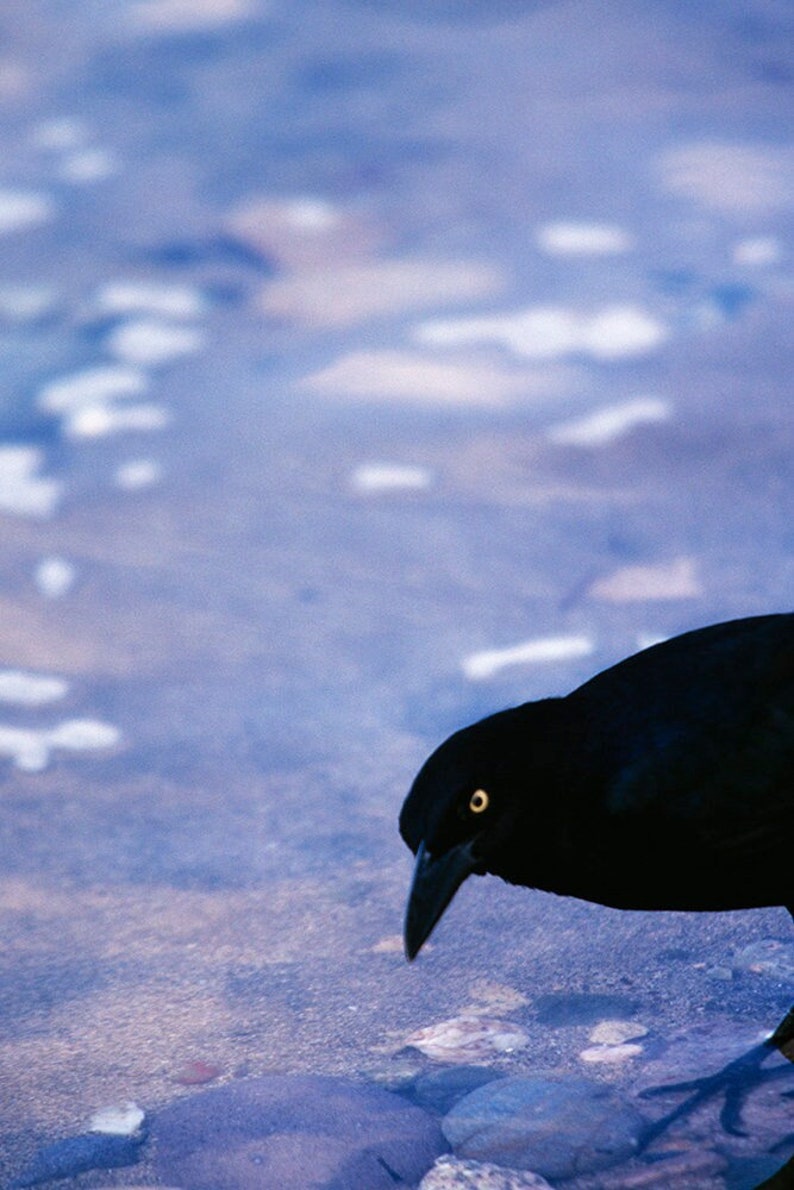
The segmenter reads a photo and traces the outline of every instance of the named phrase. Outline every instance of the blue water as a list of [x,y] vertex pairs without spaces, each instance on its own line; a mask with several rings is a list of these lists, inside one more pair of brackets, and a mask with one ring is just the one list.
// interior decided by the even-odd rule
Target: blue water
[[[791,14],[784,4],[535,4],[237,3],[56,3],[8,10],[0,75],[0,536],[0,669],[28,675],[0,708],[2,782],[0,1105],[3,1170],[10,1176],[48,1139],[80,1132],[95,1109],[133,1099],[148,1112],[184,1093],[186,1063],[210,1062],[224,1079],[266,1072],[381,1073],[412,1031],[461,1013],[482,978],[517,992],[527,1003],[508,1011],[529,1039],[502,1067],[580,1072],[592,1021],[544,1026],[534,1005],[551,994],[624,995],[651,1038],[608,1078],[628,1094],[656,1080],[666,1043],[694,1020],[724,1031],[773,1028],[790,999],[779,976],[734,970],[735,953],[759,938],[791,939],[784,911],[711,916],[621,914],[480,881],[460,894],[422,963],[407,969],[397,943],[411,864],[395,828],[401,798],[427,751],[452,729],[503,705],[565,691],[650,641],[721,618],[790,608],[792,584],[791,243]],[[725,1141],[715,1120],[682,1136],[737,1159],[765,1154],[784,1133],[782,1108],[742,1142]],[[61,678],[62,691],[31,703],[31,680]]]

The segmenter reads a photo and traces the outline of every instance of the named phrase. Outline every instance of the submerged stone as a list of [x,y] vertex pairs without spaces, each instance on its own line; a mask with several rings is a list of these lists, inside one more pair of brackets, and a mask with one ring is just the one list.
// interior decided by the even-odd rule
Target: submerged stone
[[420,1184],[419,1190],[551,1190],[550,1184],[538,1174],[528,1171],[512,1170],[489,1163],[465,1160],[447,1154],[439,1158]]
[[504,1077],[503,1073],[490,1067],[474,1065],[444,1067],[423,1072],[416,1080],[411,1091],[411,1097],[419,1106],[441,1114],[447,1113],[455,1103],[481,1086]]
[[153,1123],[156,1173],[163,1181],[197,1190],[270,1190],[275,1186],[302,1186],[318,1190],[391,1190],[398,1184],[416,1185],[446,1145],[439,1126],[430,1116],[401,1097],[375,1086],[319,1075],[273,1075],[241,1081],[180,1100],[161,1110]]
[[46,1181],[73,1177],[86,1171],[115,1168],[134,1164],[139,1160],[140,1148],[145,1136],[141,1134],[131,1136],[105,1133],[89,1133],[63,1139],[42,1148],[16,1180],[11,1183],[11,1190],[34,1186]]
[[443,1120],[443,1130],[457,1156],[533,1171],[551,1179],[572,1177],[604,1169],[634,1156],[647,1121],[608,1088],[583,1079],[540,1076],[504,1078],[477,1089],[456,1104]]

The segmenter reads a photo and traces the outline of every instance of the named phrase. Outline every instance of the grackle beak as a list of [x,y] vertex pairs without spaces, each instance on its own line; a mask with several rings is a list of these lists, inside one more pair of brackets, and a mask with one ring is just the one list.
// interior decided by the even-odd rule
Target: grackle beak
[[404,943],[406,955],[409,961],[415,958],[464,880],[477,869],[478,865],[472,853],[472,841],[466,841],[437,856],[432,855],[426,848],[423,841],[416,852],[416,863],[408,900],[404,928]]

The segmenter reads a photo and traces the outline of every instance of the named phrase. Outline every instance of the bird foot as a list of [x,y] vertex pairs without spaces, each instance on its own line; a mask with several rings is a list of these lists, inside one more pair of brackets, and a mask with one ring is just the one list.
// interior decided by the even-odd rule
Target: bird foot
[[649,1126],[643,1139],[643,1149],[677,1120],[689,1115],[701,1105],[717,1095],[724,1094],[724,1100],[720,1115],[720,1122],[724,1131],[733,1136],[746,1136],[742,1123],[742,1110],[749,1092],[760,1084],[790,1074],[790,1067],[784,1066],[765,1071],[761,1070],[762,1063],[774,1050],[771,1038],[756,1046],[711,1075],[691,1080],[649,1088],[640,1093],[640,1098],[650,1098],[662,1095],[689,1092],[689,1097],[666,1115]]

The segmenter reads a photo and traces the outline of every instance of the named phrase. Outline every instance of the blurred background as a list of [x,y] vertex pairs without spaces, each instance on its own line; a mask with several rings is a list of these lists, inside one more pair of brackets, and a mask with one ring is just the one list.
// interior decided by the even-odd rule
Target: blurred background
[[[514,1075],[543,1069],[592,1080],[644,1113],[638,1089],[718,1067],[728,1049],[773,1028],[792,998],[794,946],[784,910],[706,916],[625,914],[484,881],[468,882],[417,965],[406,966],[398,940],[411,865],[395,825],[403,795],[425,754],[454,728],[505,705],[567,691],[603,667],[660,638],[719,619],[790,609],[794,572],[792,355],[792,8],[786,1],[294,0],[5,0],[0,40],[0,922],[0,1168],[13,1179],[41,1146],[84,1131],[92,1111],[133,1099],[145,1112],[262,1074],[329,1074],[414,1095],[417,1078],[459,1063]],[[722,1134],[714,1107],[683,1123],[655,1154],[684,1162],[681,1186],[751,1187],[783,1162],[793,1113],[779,1083],[752,1098],[744,1140]],[[461,1018],[512,1023],[514,1046],[483,1024],[475,1048],[444,1056],[412,1035]],[[138,1167],[82,1175],[75,1185],[178,1184],[144,1145]],[[573,1187],[640,1185],[630,1151],[602,1174],[573,1166],[560,1180]],[[599,1023],[634,1022],[629,1052],[585,1059]],[[271,1185],[237,1175],[186,1187]]]

